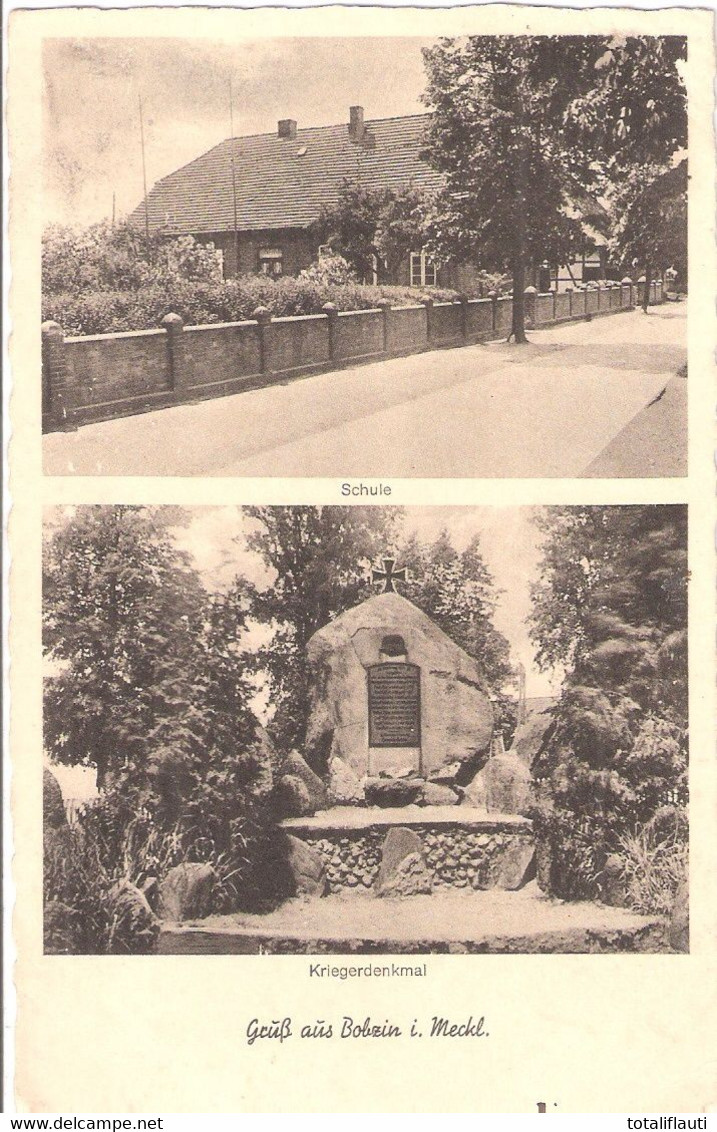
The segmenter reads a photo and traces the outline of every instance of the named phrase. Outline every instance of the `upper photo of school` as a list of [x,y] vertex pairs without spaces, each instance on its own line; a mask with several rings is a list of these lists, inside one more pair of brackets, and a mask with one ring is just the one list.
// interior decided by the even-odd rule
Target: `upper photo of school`
[[472,36],[455,39],[385,38],[48,40],[44,42],[42,308],[43,471],[52,476],[401,477],[682,477],[687,475],[687,158],[686,41],[678,37]]

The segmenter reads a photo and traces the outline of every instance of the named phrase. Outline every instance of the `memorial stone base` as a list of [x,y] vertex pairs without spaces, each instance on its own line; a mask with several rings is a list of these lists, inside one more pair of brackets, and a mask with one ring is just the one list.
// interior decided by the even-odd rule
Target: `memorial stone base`
[[529,820],[515,815],[490,814],[467,807],[404,807],[392,809],[350,807],[327,810],[310,817],[287,819],[281,823],[283,830],[302,841],[321,856],[326,870],[327,889],[331,893],[364,892],[375,891],[387,839],[391,829],[408,829],[420,839],[420,851],[436,891],[450,888],[484,890],[493,888],[518,889],[534,877],[534,848],[532,826]]

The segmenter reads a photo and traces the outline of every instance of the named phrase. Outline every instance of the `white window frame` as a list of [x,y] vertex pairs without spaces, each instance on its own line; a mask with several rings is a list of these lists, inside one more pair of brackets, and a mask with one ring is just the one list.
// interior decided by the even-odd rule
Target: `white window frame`
[[258,257],[260,273],[275,278],[283,275],[283,264],[284,252],[282,248],[270,247],[261,247],[259,251]]
[[437,286],[437,275],[438,265],[432,257],[423,251],[416,253],[411,253],[409,259],[409,283],[411,287],[431,288]]

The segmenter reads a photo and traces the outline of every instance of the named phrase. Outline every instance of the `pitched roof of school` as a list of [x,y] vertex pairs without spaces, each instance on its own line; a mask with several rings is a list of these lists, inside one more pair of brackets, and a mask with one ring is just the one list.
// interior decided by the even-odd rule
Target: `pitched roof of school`
[[[306,227],[317,219],[322,209],[334,207],[345,180],[369,189],[418,187],[425,190],[439,187],[442,179],[420,156],[430,115],[424,114],[367,121],[364,129],[373,140],[369,146],[351,140],[347,124],[298,129],[295,138],[284,138],[275,133],[228,139],[158,182],[147,196],[150,229],[161,228],[176,234],[201,234],[235,230],[232,163],[236,188],[237,229],[243,231]],[[144,224],[144,201],[131,213],[130,222]]]

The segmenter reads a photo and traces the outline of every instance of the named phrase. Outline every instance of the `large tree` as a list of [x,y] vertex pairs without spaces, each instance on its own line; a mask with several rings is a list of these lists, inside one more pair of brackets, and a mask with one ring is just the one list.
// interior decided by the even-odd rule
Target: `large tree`
[[584,241],[579,203],[590,192],[605,200],[615,220],[612,248],[618,259],[640,267],[649,283],[653,270],[676,258],[674,234],[667,225],[684,225],[684,194],[665,217],[664,176],[676,165],[687,140],[686,96],[680,68],[687,49],[682,37],[521,36],[480,36],[442,41],[424,52],[429,77],[425,100],[433,112],[427,150],[428,159],[446,178],[428,231],[434,250],[498,269],[509,268],[513,277],[513,333],[517,341],[525,341],[523,298],[526,268],[544,261],[567,262]]
[[475,536],[461,553],[453,545],[448,530],[444,529],[432,543],[421,542],[414,534],[399,550],[400,561],[408,568],[409,580],[403,589],[404,594],[433,619],[440,628],[476,660],[483,672],[488,688],[497,693],[512,676],[508,641],[494,626],[493,620],[499,594],[481,553],[479,536]]
[[563,895],[589,894],[605,856],[616,848],[620,835],[634,831],[656,816],[666,802],[685,800],[687,764],[686,617],[687,587],[686,508],[679,506],[549,508],[540,523],[545,536],[540,578],[533,590],[532,634],[540,667],[562,666],[566,672],[562,694],[534,770],[541,787],[543,807],[537,815],[538,827],[551,844],[554,868],[552,884]]
[[48,752],[57,762],[94,767],[100,789],[120,787],[162,804],[174,818],[192,792],[215,784],[247,791],[260,782],[270,768],[257,764],[256,724],[248,705],[254,690],[245,677],[239,642],[243,626],[221,596],[209,596],[185,553],[179,551],[168,526],[182,519],[175,508],[98,507],[82,507],[52,532],[45,546],[43,595],[45,652],[50,671],[45,682],[44,731]]
[[444,40],[423,52],[429,80],[424,100],[432,111],[426,156],[445,179],[429,230],[436,253],[476,262],[496,270],[510,269],[513,281],[513,335],[517,342],[525,342],[524,295],[527,268],[544,260],[566,262],[583,241],[581,225],[571,205],[575,191],[589,189],[595,177],[590,160],[576,140],[571,111],[576,99],[589,88],[601,41],[596,37],[558,36],[474,36]]
[[611,257],[633,276],[644,275],[643,309],[647,309],[650,282],[667,268],[674,268],[686,282],[687,228],[687,101],[682,69],[688,52],[685,37],[614,37],[610,38],[595,63],[596,81],[594,89],[574,105],[578,143],[593,150],[602,167],[603,191],[613,217]]

